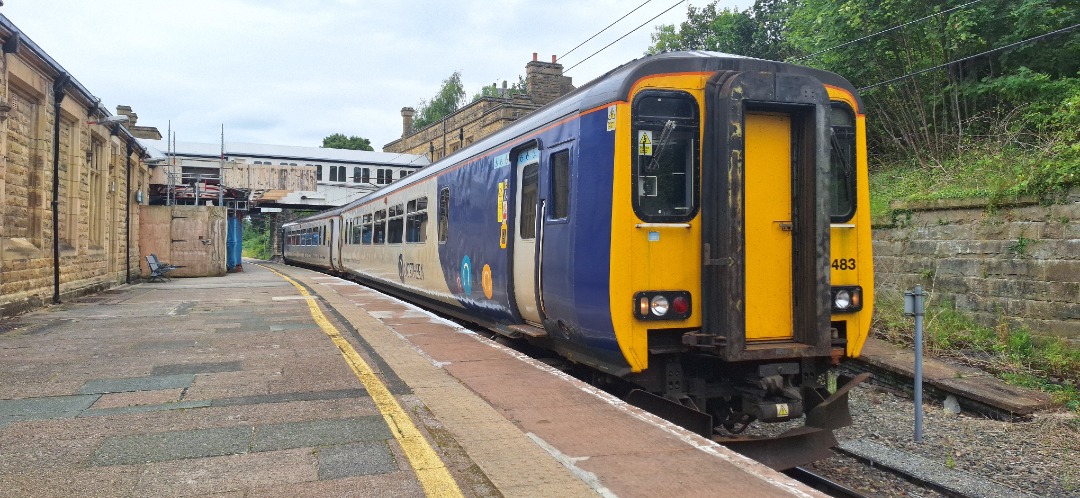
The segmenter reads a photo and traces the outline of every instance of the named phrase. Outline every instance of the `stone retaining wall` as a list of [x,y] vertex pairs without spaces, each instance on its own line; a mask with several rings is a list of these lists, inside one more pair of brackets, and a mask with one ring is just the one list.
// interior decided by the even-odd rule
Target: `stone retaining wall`
[[993,326],[1006,322],[1010,325],[1027,327],[1035,334],[1061,336],[1080,346],[1080,191],[1074,189],[1064,204],[1046,206],[1031,202],[991,209],[984,201],[955,201],[894,205],[892,219],[876,224],[873,237],[876,285],[879,293],[902,292],[920,284],[942,302],[953,303],[958,310],[968,312],[984,325]]

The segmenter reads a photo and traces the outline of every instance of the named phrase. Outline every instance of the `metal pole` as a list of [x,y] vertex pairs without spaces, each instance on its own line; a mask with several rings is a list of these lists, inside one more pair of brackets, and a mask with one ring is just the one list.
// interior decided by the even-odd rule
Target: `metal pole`
[[905,292],[905,314],[915,317],[914,347],[915,351],[914,393],[915,413],[914,442],[922,442],[923,402],[922,386],[923,382],[923,333],[924,293],[921,285],[916,285],[914,292]]

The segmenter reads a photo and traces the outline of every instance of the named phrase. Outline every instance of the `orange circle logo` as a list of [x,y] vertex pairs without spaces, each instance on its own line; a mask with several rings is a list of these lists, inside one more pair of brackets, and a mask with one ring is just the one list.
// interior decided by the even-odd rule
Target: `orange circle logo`
[[485,297],[488,299],[491,299],[493,294],[493,289],[492,274],[491,269],[489,265],[485,264],[482,270],[482,285]]

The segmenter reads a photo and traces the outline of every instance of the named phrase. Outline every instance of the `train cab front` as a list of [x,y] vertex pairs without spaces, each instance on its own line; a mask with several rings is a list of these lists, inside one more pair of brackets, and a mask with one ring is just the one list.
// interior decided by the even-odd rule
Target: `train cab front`
[[[700,287],[683,296],[657,291],[636,294],[637,320],[648,320],[655,293],[668,311],[678,297],[686,300],[689,319],[684,328],[656,326],[649,330],[649,370],[636,375],[641,388],[627,401],[657,412],[665,402],[675,421],[778,469],[788,468],[824,457],[835,443],[831,430],[851,424],[846,393],[867,377],[847,378],[834,374],[841,357],[856,356],[868,330],[871,292],[868,219],[861,216],[868,206],[860,172],[865,170],[862,121],[851,85],[825,84],[813,70],[759,61],[709,75],[701,91],[700,166],[670,183],[699,195],[690,203],[699,211],[687,225],[700,243]],[[638,105],[641,98],[676,100],[682,97],[650,90],[635,98],[633,136],[652,140],[651,150],[638,146],[634,173],[638,179],[638,194],[664,198],[665,178],[646,178],[668,166],[654,156],[660,148],[681,144],[671,138],[689,126],[679,118],[680,107],[668,104],[669,116],[645,116],[661,107]],[[754,422],[783,422],[805,417],[805,425],[776,436],[746,436],[744,431]]]

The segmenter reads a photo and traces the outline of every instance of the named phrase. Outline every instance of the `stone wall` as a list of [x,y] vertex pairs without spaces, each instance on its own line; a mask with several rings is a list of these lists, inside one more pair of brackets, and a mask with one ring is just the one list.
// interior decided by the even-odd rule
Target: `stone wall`
[[984,325],[993,326],[1006,323],[1014,327],[1025,326],[1035,334],[1061,336],[1080,346],[1080,190],[1074,190],[1064,204],[1046,205],[1030,202],[992,208],[983,201],[957,201],[893,205],[892,219],[876,224],[873,236],[876,287],[879,293],[902,292],[920,284],[939,302],[953,304],[959,310],[969,313]]
[[[60,66],[6,23],[0,23],[0,160],[0,317],[11,315],[52,302],[55,293],[63,300],[99,291],[139,276],[138,250],[134,245],[138,239],[137,192],[145,192],[148,184],[148,168],[141,160],[145,152],[121,124],[101,125],[97,120],[108,115],[98,100],[75,80],[66,81]],[[54,224],[54,185],[57,191]],[[58,269],[59,285],[54,284]]]
[[412,130],[414,110],[410,108],[403,108],[403,138],[384,145],[383,150],[389,152],[425,155],[433,162],[505,127],[520,118],[573,90],[571,79],[562,75],[563,65],[553,62],[549,63],[537,61],[534,53],[534,60],[526,65],[526,93],[505,97],[484,97],[462,108],[438,122],[419,130]]

